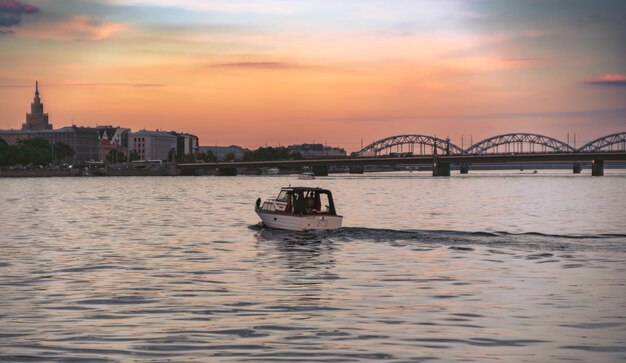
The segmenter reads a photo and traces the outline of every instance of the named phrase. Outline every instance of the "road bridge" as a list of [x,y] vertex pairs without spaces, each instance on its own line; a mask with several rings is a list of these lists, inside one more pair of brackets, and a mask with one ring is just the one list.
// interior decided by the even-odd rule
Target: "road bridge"
[[356,157],[291,160],[267,161],[249,161],[202,163],[183,163],[176,165],[181,172],[192,174],[197,170],[206,169],[216,170],[218,175],[236,175],[237,169],[248,168],[258,169],[275,167],[292,169],[306,167],[311,167],[317,175],[327,175],[329,166],[347,166],[356,172],[362,172],[365,165],[388,165],[427,164],[433,166],[433,176],[449,176],[451,164],[459,165],[462,174],[468,173],[470,164],[479,164],[537,162],[573,162],[573,173],[580,173],[581,167],[580,162],[592,161],[592,176],[600,176],[604,174],[604,161],[626,161],[626,132],[619,132],[596,139],[577,149],[557,139],[547,136],[529,133],[512,133],[494,136],[478,142],[464,149],[446,139],[421,134],[391,136],[372,143],[361,150]]
[[200,163],[181,163],[176,166],[183,172],[203,169],[214,170],[223,175],[236,175],[236,169],[246,168],[250,169],[271,168],[294,168],[310,167],[316,170],[317,175],[326,175],[329,166],[338,166],[359,167],[377,165],[413,165],[417,164],[438,166],[447,164],[448,176],[451,164],[461,165],[466,164],[486,164],[520,162],[578,162],[599,160],[606,161],[626,161],[626,152],[592,152],[580,153],[576,152],[546,153],[504,154],[488,154],[424,155],[397,157],[386,156],[374,157],[356,157],[313,159],[269,161],[243,161]]

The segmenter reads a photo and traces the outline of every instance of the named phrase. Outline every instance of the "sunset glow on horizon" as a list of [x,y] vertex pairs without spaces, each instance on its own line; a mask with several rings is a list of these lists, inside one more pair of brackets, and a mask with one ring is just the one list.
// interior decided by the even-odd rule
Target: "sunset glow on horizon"
[[317,0],[233,0],[229,1],[167,0],[53,0],[30,1],[0,0],[0,129],[19,129],[32,99],[35,81],[39,80],[41,96],[54,127],[116,125],[138,129],[180,130],[198,135],[201,145],[239,145],[251,148],[309,142],[326,143],[353,151],[374,140],[397,134],[421,134],[450,137],[460,146],[463,135],[466,142],[508,132],[536,132],[564,140],[566,133],[578,133],[580,142],[626,129],[626,1],[509,1]]

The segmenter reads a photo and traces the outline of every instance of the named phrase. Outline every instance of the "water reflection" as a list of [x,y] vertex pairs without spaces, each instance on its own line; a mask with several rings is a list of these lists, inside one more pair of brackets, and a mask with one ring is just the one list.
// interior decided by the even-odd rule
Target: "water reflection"
[[267,279],[273,279],[272,288],[283,292],[277,300],[277,308],[282,308],[292,311],[304,311],[317,312],[333,310],[332,294],[327,293],[331,290],[331,283],[340,277],[334,272],[336,261],[334,257],[335,247],[332,242],[314,233],[308,232],[303,233],[263,229],[255,233],[258,264],[261,271],[272,271],[271,276],[262,276]]

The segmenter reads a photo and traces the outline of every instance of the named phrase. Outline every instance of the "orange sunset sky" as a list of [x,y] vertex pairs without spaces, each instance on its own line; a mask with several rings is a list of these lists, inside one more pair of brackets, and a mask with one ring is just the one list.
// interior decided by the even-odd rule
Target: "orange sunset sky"
[[201,145],[240,145],[248,148],[318,141],[353,151],[377,139],[405,132],[449,137],[460,146],[462,135],[467,142],[507,132],[535,132],[565,140],[568,132],[577,134],[579,143],[626,128],[626,1],[571,1],[269,0],[128,0],[52,0],[30,1],[0,0],[0,129],[20,129],[33,96],[35,80],[39,80],[41,96],[54,127],[109,125],[190,132],[199,136]]

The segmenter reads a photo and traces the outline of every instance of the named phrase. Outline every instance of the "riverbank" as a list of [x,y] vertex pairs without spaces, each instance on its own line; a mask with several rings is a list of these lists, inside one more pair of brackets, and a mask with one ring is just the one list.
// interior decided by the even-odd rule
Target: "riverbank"
[[[117,177],[126,176],[214,176],[220,173],[215,169],[200,169],[191,171],[178,169],[177,163],[164,163],[156,165],[151,165],[142,169],[131,168],[130,166],[121,164],[110,166],[105,169],[92,170],[75,168],[66,170],[58,170],[36,169],[29,170],[7,169],[0,169],[0,178],[27,178],[97,176],[112,176]],[[469,172],[476,171],[523,171],[546,170],[572,170],[572,163],[516,163],[482,164],[470,165]],[[364,166],[363,172],[368,173],[408,171],[432,171],[432,166],[424,165],[413,165]],[[261,175],[261,169],[243,168],[237,168],[236,175]],[[346,174],[351,172],[350,167],[329,167],[328,174]],[[302,168],[280,168],[279,175],[297,175],[302,172]],[[605,169],[626,169],[626,162],[606,162]],[[581,163],[582,173],[591,169],[591,163]],[[451,170],[458,172],[459,166],[452,165]]]

